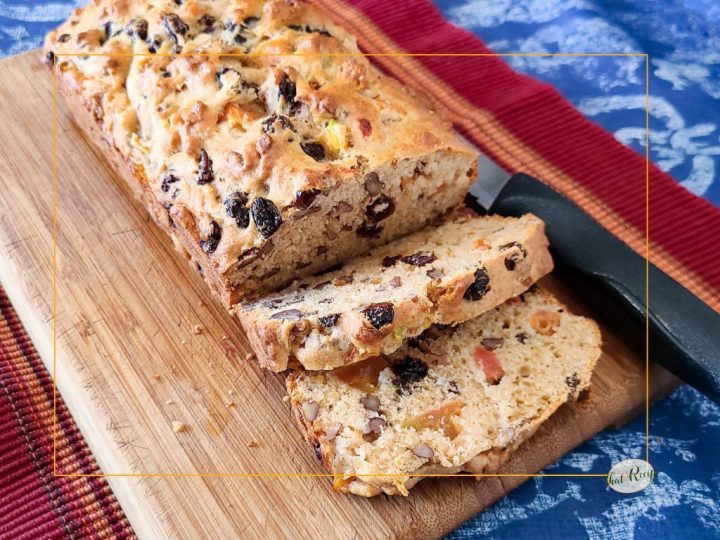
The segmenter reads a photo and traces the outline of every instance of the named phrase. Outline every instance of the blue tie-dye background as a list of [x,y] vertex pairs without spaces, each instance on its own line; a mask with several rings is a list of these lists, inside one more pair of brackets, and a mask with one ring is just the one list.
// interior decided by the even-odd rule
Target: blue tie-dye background
[[[434,0],[447,19],[476,33],[497,52],[650,52],[650,67],[651,159],[691,191],[720,205],[720,0]],[[654,483],[639,495],[621,495],[606,488],[602,478],[535,478],[454,532],[451,538],[544,539],[586,538],[602,540],[720,538],[720,409],[688,387],[682,387],[651,410],[651,460],[658,474]],[[555,85],[582,112],[614,134],[621,141],[644,154],[645,59],[629,58],[513,58],[508,60],[515,68]],[[53,2],[0,0],[0,56],[15,54],[40,45],[44,33],[66,17],[74,5],[85,3],[62,0]],[[606,473],[617,460],[643,455],[645,424],[642,416],[619,430],[607,430],[548,468],[548,472],[579,473]]]
[[[476,33],[496,52],[648,52],[650,56],[650,158],[692,192],[720,205],[720,26],[720,0],[436,0],[436,4],[449,20]],[[511,66],[554,85],[588,117],[602,125],[624,143],[645,154],[645,58],[632,58],[516,57],[508,59]]]

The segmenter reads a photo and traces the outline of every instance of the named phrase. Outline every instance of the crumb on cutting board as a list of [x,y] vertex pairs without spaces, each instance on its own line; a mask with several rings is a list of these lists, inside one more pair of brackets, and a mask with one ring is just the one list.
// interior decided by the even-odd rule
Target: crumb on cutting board
[[177,421],[173,421],[172,424],[172,429],[174,433],[178,433],[183,432],[186,430],[186,426],[183,422]]
[[202,334],[203,330],[202,326],[201,326],[198,324],[197,324],[192,327],[192,333],[196,335],[198,335]]

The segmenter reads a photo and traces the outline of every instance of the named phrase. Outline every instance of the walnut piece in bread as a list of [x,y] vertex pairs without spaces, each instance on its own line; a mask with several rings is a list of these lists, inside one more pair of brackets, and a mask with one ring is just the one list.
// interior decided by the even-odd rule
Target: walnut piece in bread
[[[601,352],[601,335],[594,321],[572,314],[548,292],[535,288],[479,317],[454,327],[433,327],[391,355],[375,357],[350,366],[324,372],[294,371],[286,381],[292,408],[302,430],[324,467],[334,475],[334,488],[340,491],[364,496],[404,494],[425,475],[470,472],[475,474],[495,472],[511,453],[565,402],[587,395],[592,372]],[[558,316],[552,331],[539,332],[531,320],[539,312]]]
[[417,232],[373,250],[372,254],[352,260],[338,270],[295,282],[290,288],[239,308],[238,315],[262,366],[278,372],[293,366],[311,370],[330,369],[353,363],[375,355],[392,353],[407,339],[415,337],[433,324],[456,324],[477,316],[521,293],[553,268],[542,221],[531,214],[518,218],[479,216],[466,208],[461,208]]
[[302,1],[160,1],[95,0],[46,37],[45,58],[56,69],[58,88],[75,118],[120,171],[158,223],[172,236],[176,245],[228,306],[288,283],[299,276],[310,275],[415,230],[462,201],[477,172],[477,157],[426,100],[375,68],[359,51],[354,38]]

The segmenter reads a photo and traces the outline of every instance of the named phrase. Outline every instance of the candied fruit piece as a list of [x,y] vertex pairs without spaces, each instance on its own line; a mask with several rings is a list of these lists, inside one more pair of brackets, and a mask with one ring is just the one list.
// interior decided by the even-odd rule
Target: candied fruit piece
[[347,127],[343,124],[334,119],[331,119],[326,126],[327,138],[328,146],[336,153],[347,147]]
[[353,388],[357,389],[366,393],[371,393],[375,391],[377,386],[379,375],[388,365],[386,358],[381,356],[375,356],[361,362],[356,363],[336,369],[333,373],[341,380]]
[[546,310],[538,310],[530,316],[530,324],[535,331],[542,335],[549,336],[554,334],[560,323],[560,314]]
[[477,249],[484,250],[490,249],[490,245],[484,238],[480,238],[474,243],[474,247]]
[[347,492],[348,487],[357,477],[351,476],[335,475],[333,481],[333,490],[343,492]]
[[476,364],[482,369],[485,374],[485,378],[487,382],[494,385],[499,383],[505,373],[495,352],[487,349],[483,346],[476,348],[473,355]]
[[442,430],[445,435],[453,440],[461,432],[453,420],[453,417],[459,414],[464,406],[464,402],[460,400],[453,400],[444,403],[411,419],[407,420],[403,423],[403,427],[412,428],[418,431],[425,429],[436,430]]
[[362,118],[358,120],[359,128],[364,138],[366,138],[372,135],[372,125],[366,118]]

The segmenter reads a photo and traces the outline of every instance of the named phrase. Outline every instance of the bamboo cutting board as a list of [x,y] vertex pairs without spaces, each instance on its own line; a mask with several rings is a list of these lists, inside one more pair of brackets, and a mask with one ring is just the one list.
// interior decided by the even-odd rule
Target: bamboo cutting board
[[[53,370],[53,324],[57,334],[56,379],[58,388],[99,462],[136,532],[143,538],[249,537],[290,538],[420,538],[438,536],[457,526],[523,481],[522,477],[448,478],[425,480],[405,498],[380,497],[370,500],[332,493],[328,479],[298,476],[228,477],[224,475],[315,474],[323,472],[291,419],[284,395],[283,377],[262,370],[246,359],[249,349],[238,323],[227,315],[136,202],[99,153],[72,124],[62,103],[57,108],[57,298],[53,316],[53,194],[52,79],[40,62],[38,51],[0,61],[0,278],[48,368]],[[564,406],[506,465],[504,472],[534,473],[603,428],[621,423],[643,409],[645,400],[644,364],[605,328],[604,353],[594,378],[591,398],[579,407]],[[665,395],[677,382],[658,366],[651,371],[651,397]],[[585,310],[556,281],[545,280],[577,313]],[[172,422],[183,422],[186,431],[174,433]],[[591,478],[599,490],[604,488],[604,478]]]

